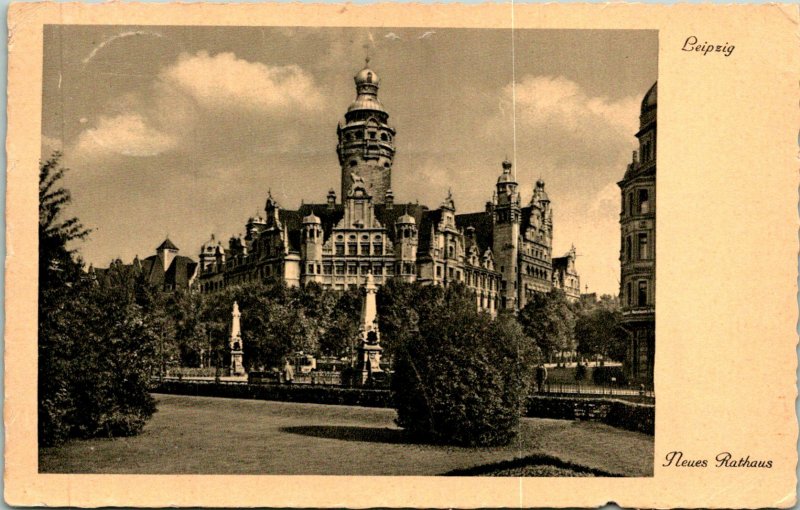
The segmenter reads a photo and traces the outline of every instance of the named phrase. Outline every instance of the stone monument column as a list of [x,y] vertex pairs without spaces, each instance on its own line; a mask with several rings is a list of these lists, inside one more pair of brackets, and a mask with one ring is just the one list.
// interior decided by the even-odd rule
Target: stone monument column
[[240,319],[241,315],[238,306],[238,302],[233,303],[231,332],[229,345],[231,350],[231,375],[237,376],[246,374],[243,364],[243,345],[241,337]]
[[359,327],[359,332],[361,343],[358,349],[358,360],[356,371],[356,384],[364,385],[369,379],[378,380],[384,375],[380,365],[381,354],[383,349],[379,344],[380,340],[380,333],[378,327],[376,298],[377,290],[372,273],[368,273],[366,278],[365,295],[362,305]]

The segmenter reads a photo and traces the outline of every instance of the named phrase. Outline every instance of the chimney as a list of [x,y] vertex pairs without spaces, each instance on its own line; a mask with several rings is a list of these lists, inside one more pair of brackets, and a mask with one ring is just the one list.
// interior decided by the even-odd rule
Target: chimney
[[385,201],[386,209],[390,210],[394,208],[393,207],[394,199],[393,192],[390,187],[386,192],[385,197]]
[[331,188],[328,192],[327,197],[327,201],[328,209],[333,209],[336,202],[336,195],[335,191]]

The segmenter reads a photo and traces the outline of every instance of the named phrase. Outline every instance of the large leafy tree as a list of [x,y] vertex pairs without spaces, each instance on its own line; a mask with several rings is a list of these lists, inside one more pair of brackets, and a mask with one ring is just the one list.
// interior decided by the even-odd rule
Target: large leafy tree
[[208,347],[208,337],[205,325],[202,320],[204,295],[197,292],[181,289],[171,294],[166,301],[167,313],[173,324],[174,332],[174,341],[182,366],[199,366],[201,359],[201,355]]
[[402,282],[398,279],[391,279],[378,290],[377,302],[379,317],[379,326],[386,359],[392,359],[396,346],[401,345],[409,340],[418,330],[419,316],[416,309],[418,305],[417,298],[419,286],[414,284]]
[[575,336],[577,343],[577,349],[582,355],[592,356],[598,354],[610,359],[623,360],[625,356],[626,343],[625,334],[621,327],[621,312],[617,309],[598,306],[579,315],[575,325]]
[[[148,392],[148,382],[155,363],[155,334],[150,318],[136,299],[136,289],[124,284],[102,287],[91,281],[71,244],[86,237],[90,233],[76,217],[68,217],[66,209],[71,200],[70,193],[60,183],[66,171],[60,164],[60,154],[56,153],[40,165],[39,186],[39,214],[38,407],[38,430],[40,445],[56,444],[72,437],[88,437],[98,435],[125,435],[137,433],[155,410],[153,399]],[[121,281],[129,282],[120,274]]]
[[430,287],[418,289],[429,299],[417,300],[419,321],[417,330],[396,347],[395,370],[392,379],[392,389],[397,411],[397,423],[413,434],[429,441],[467,445],[496,445],[509,443],[516,435],[519,419],[524,410],[530,387],[534,353],[532,344],[513,318],[504,315],[495,320],[475,309],[473,293],[461,285],[452,285],[446,289]]
[[549,359],[557,352],[571,350],[575,347],[573,332],[574,332],[575,315],[571,309],[564,292],[559,289],[554,289],[547,293],[535,293],[531,299],[519,313],[518,319],[526,335],[532,338],[545,357]]
[[360,289],[349,289],[340,293],[337,297],[336,305],[330,317],[329,326],[320,339],[320,350],[322,354],[337,356],[353,356],[357,345],[358,329],[362,296]]

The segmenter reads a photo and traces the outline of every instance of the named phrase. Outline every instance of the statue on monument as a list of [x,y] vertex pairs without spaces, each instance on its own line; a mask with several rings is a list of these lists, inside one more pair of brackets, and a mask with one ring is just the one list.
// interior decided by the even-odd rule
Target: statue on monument
[[385,375],[380,366],[381,354],[383,349],[380,345],[380,332],[378,327],[376,297],[377,290],[372,273],[368,273],[366,279],[365,294],[360,317],[359,334],[361,339],[361,343],[358,349],[358,355],[356,371],[356,383],[360,385],[366,384],[370,381],[375,382],[382,380]]
[[230,364],[231,375],[237,376],[246,374],[243,363],[243,345],[241,335],[240,319],[241,315],[237,301],[233,305],[232,315],[231,332],[229,344],[231,351],[231,366]]

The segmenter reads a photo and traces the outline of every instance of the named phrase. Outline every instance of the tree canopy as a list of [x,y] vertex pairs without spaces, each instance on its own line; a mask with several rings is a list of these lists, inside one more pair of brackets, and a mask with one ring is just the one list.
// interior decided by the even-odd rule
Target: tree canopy
[[158,333],[153,311],[136,301],[137,292],[130,292],[129,281],[106,290],[94,285],[85,273],[83,264],[68,243],[86,238],[89,232],[76,217],[64,218],[72,196],[60,183],[66,171],[60,164],[60,154],[56,153],[39,167],[39,206],[38,395],[38,430],[40,445],[57,444],[71,437],[126,435],[138,433],[155,410],[153,399],[148,392],[150,376],[154,367]]
[[534,353],[532,344],[512,317],[503,315],[496,319],[476,310],[473,294],[462,285],[454,284],[445,289],[438,287],[416,287],[418,294],[425,294],[425,299],[415,299],[418,328],[395,338],[395,372],[392,378],[392,389],[398,415],[397,424],[424,440],[465,445],[495,445],[508,443],[515,436],[519,419],[524,410],[531,384]]
[[554,289],[547,293],[535,293],[523,309],[519,312],[518,319],[526,335],[532,338],[545,357],[549,358],[557,352],[574,350],[575,346],[573,332],[575,321],[575,315],[568,302],[565,293],[559,289]]

